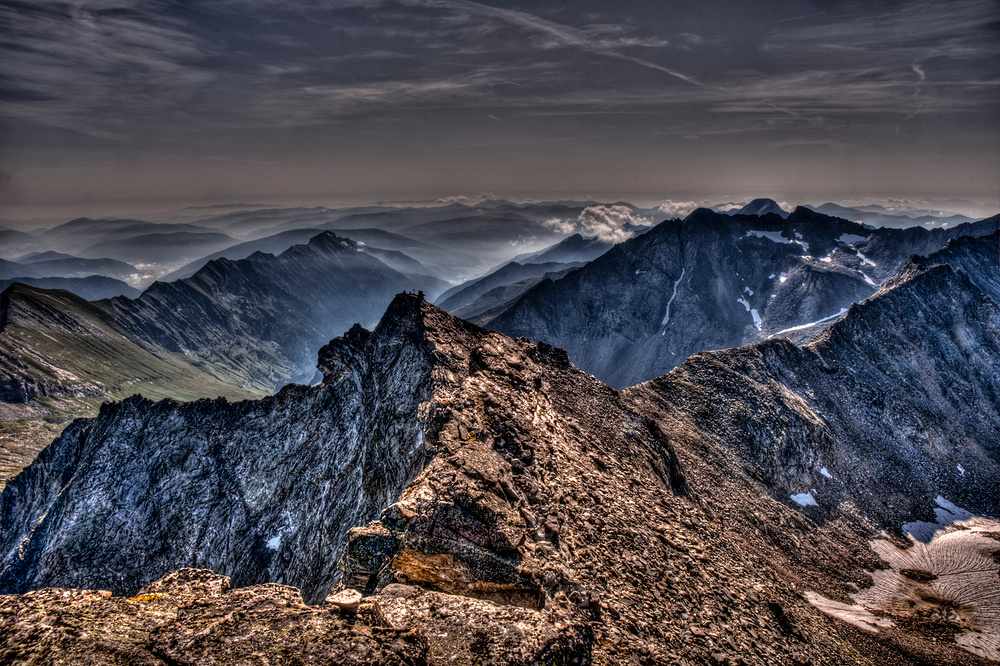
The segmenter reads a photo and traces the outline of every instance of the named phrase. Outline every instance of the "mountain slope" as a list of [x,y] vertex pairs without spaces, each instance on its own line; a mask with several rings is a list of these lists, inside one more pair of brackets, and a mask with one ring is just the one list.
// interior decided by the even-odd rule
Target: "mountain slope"
[[789,335],[814,322],[831,319],[874,292],[879,282],[899,268],[915,249],[932,253],[956,235],[988,231],[990,220],[950,230],[869,230],[857,224],[799,208],[787,217],[727,215],[700,208],[684,220],[666,221],[643,235],[620,244],[591,263],[556,282],[543,281],[513,301],[475,318],[475,322],[511,335],[543,340],[567,349],[576,364],[614,386],[623,387],[663,374],[697,351],[727,348],[761,340],[773,335]]
[[493,289],[532,277],[539,277],[548,273],[581,266],[583,264],[579,263],[569,265],[556,262],[523,264],[512,261],[484,276],[455,286],[441,295],[437,305],[447,311],[456,310],[471,303]]
[[262,388],[237,388],[238,378],[208,374],[161,348],[122,335],[105,304],[88,302],[67,291],[52,291],[16,284],[0,293],[0,399],[5,404],[2,416],[3,446],[0,450],[0,481],[5,481],[25,467],[34,457],[76,415],[94,413],[101,402],[109,397],[122,397],[139,390],[155,399],[170,397],[186,399],[220,395],[238,399],[261,395]]
[[0,373],[5,401],[11,403],[0,416],[6,447],[16,452],[4,474],[18,471],[51,437],[56,424],[66,424],[68,417],[92,414],[102,399],[135,392],[158,398],[169,396],[184,399],[222,395],[239,398],[267,393],[290,381],[311,382],[315,374],[315,350],[333,335],[359,321],[368,325],[375,323],[395,293],[420,287],[349,241],[323,231],[307,245],[294,246],[281,255],[257,254],[241,261],[215,260],[190,278],[170,283],[155,282],[139,297],[87,303],[65,294],[23,290],[4,302],[4,323],[0,336]]
[[[899,609],[885,611],[900,622],[872,633],[833,621],[797,593],[803,589],[838,599],[867,584],[880,563],[867,541],[882,529],[897,533],[901,522],[924,517],[934,493],[946,494],[973,511],[996,513],[997,426],[1000,421],[1000,309],[965,276],[944,265],[912,265],[802,350],[782,339],[695,357],[665,377],[620,393],[572,367],[564,351],[500,335],[449,316],[413,295],[398,295],[373,333],[356,327],[320,351],[321,386],[288,386],[275,396],[252,402],[151,403],[137,398],[105,407],[97,420],[76,422],[0,495],[4,592],[51,585],[101,586],[128,595],[180,565],[210,567],[242,586],[272,580],[302,587],[306,601],[319,601],[334,583],[365,593],[376,609],[405,593],[398,620],[419,612],[424,587],[442,594],[439,604],[458,596],[535,609],[541,622],[591,638],[592,659],[599,663],[723,663],[740,658],[752,664],[978,663],[938,631],[952,631],[946,619],[906,625]],[[989,617],[972,614],[961,632],[996,633]],[[816,485],[815,506],[801,506],[788,495]],[[957,459],[978,471],[958,480],[952,472]],[[477,644],[471,636],[446,648],[453,655]],[[459,623],[469,627],[485,616],[470,608]],[[940,441],[951,434],[962,438],[957,448]],[[443,650],[441,631],[426,639]]]
[[[81,278],[96,275],[104,276],[125,281],[138,279],[140,271],[134,265],[107,258],[89,259],[62,255],[57,257],[39,258],[28,261],[21,260],[16,262],[0,260],[0,278],[28,277],[35,278]],[[55,255],[59,253],[45,252],[40,255]]]

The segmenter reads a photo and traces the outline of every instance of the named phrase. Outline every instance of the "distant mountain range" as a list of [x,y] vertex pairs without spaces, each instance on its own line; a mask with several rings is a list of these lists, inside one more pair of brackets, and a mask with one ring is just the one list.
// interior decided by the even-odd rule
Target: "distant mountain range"
[[928,254],[941,248],[949,239],[990,234],[997,228],[997,218],[946,229],[872,229],[800,207],[785,218],[770,213],[763,217],[698,210],[682,221],[666,221],[643,235],[620,244],[587,265],[558,280],[543,280],[512,300],[474,318],[475,322],[513,336],[525,336],[567,349],[578,366],[614,386],[625,387],[663,374],[697,351],[732,347],[780,335],[809,334],[811,323],[829,321],[874,292],[879,284],[898,270],[912,253]]

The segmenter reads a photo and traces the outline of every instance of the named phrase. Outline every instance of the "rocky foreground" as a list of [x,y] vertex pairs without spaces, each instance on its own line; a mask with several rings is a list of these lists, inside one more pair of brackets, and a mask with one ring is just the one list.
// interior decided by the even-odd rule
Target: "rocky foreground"
[[[137,398],[104,407],[98,419],[78,422],[5,488],[2,503],[2,661],[73,660],[83,654],[112,663],[147,663],[986,664],[996,618],[915,569],[911,576],[921,615],[892,602],[871,611],[886,621],[859,627],[831,617],[809,601],[814,595],[846,605],[887,565],[868,544],[879,533],[905,546],[898,527],[906,520],[932,519],[937,496],[978,514],[996,515],[1000,420],[1000,307],[966,274],[944,265],[915,262],[803,349],[781,340],[696,356],[661,379],[620,392],[575,369],[563,350],[499,335],[449,316],[413,295],[399,295],[373,332],[356,327],[320,351],[321,386],[295,387],[258,402],[151,403]],[[967,635],[985,636],[974,653],[954,642]],[[109,593],[46,589],[54,587],[110,589]]]

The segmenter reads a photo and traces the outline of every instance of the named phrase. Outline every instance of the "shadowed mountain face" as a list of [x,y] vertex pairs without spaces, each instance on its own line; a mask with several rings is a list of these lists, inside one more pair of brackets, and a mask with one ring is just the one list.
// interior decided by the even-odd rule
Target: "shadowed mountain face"
[[344,330],[357,321],[373,326],[395,293],[412,287],[412,282],[351,242],[326,232],[313,237],[307,245],[296,245],[277,256],[257,253],[240,262],[221,259],[209,263],[192,278],[169,283],[156,282],[137,300],[115,299],[107,304],[117,328],[174,352],[191,356],[214,367],[231,368],[251,381],[279,386],[287,381],[308,381],[313,375],[314,350],[335,331]]
[[[584,265],[582,263],[566,264],[556,262],[523,264],[512,261],[481,278],[467,282],[452,288],[442,294],[437,304],[443,309],[450,312],[468,305],[495,288],[510,285],[526,278],[541,277],[550,272],[557,272]],[[495,304],[499,305],[509,298]]]
[[[447,315],[413,295],[398,295],[372,333],[357,326],[319,351],[322,385],[287,387],[270,399],[234,404],[221,401],[151,403],[137,398],[105,407],[96,419],[77,421],[0,495],[2,514],[2,591],[13,592],[50,585],[104,587],[128,595],[179,566],[206,567],[233,577],[236,586],[272,581],[300,586],[307,601],[319,601],[336,581],[367,594],[375,606],[405,596],[398,612],[417,614],[426,588],[447,598],[470,597],[540,610],[534,618],[589,641],[594,662],[617,662],[620,650],[644,664],[742,659],[753,663],[856,663],[877,658],[894,663],[966,663],[970,656],[923,625],[882,626],[876,635],[832,622],[797,594],[803,589],[842,599],[879,565],[867,542],[880,528],[896,533],[902,521],[927,518],[936,496],[949,498],[971,511],[996,515],[1000,416],[1000,308],[964,274],[946,266],[914,263],[802,349],[783,339],[697,356],[658,380],[619,393],[573,367],[564,351],[491,332]],[[991,635],[991,620],[972,620],[965,630]],[[469,607],[462,624],[473,626],[486,610]],[[480,650],[472,638],[447,650]],[[443,645],[440,632],[427,638],[429,649]],[[711,632],[732,642],[703,641]]]
[[[700,208],[683,221],[667,221],[643,235],[618,245],[586,266],[555,282],[545,280],[510,302],[475,318],[476,322],[513,336],[526,336],[566,348],[578,366],[615,386],[623,387],[658,376],[700,350],[728,348],[778,335],[792,335],[816,322],[832,320],[853,304],[873,293],[879,283],[899,268],[914,249],[932,253],[952,238],[967,234],[988,234],[995,230],[995,220],[948,230],[871,230],[845,220],[833,218],[800,207],[785,219],[776,216],[727,215]],[[871,258],[860,247],[878,256]]]

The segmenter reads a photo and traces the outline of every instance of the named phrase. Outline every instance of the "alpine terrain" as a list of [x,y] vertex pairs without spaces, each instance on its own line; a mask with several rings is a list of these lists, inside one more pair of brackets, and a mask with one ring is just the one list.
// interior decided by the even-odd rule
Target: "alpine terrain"
[[[0,496],[2,660],[85,654],[95,663],[234,663],[270,658],[287,662],[560,664],[977,664],[1000,658],[998,543],[996,485],[1000,467],[1000,312],[989,262],[997,257],[997,236],[955,240],[931,257],[911,259],[889,279],[801,347],[781,336],[734,349],[699,352],[666,374],[621,392],[576,368],[564,350],[491,331],[449,315],[412,293],[397,295],[372,331],[356,325],[318,352],[319,384],[289,386],[261,400],[152,401],[139,397],[104,405],[96,418],[75,420]],[[554,283],[541,283],[518,301],[601,270],[609,285],[626,270],[661,271],[633,248],[655,246],[679,269],[657,278],[660,286],[704,283],[708,251],[687,252],[688,227],[706,227],[719,243],[743,248],[768,261],[709,265],[745,277],[747,291],[712,296],[756,298],[772,269],[813,270],[796,245],[809,243],[812,256],[847,255],[819,279],[864,284],[862,259],[848,243],[794,235],[808,210],[783,219],[695,214],[686,221],[666,223]],[[693,286],[687,296],[654,333],[664,339],[675,316],[698,317]],[[802,240],[780,244],[755,232]]]

